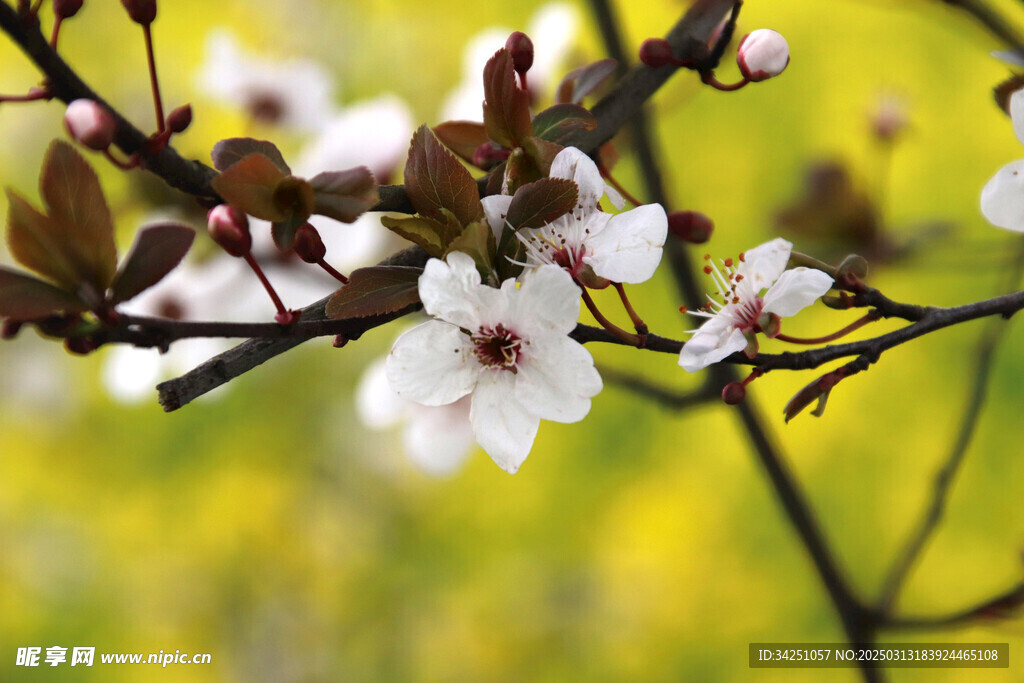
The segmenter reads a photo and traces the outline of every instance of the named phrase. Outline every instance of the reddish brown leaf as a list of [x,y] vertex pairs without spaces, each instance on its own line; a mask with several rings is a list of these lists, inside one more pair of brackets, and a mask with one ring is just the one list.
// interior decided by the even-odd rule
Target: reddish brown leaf
[[578,130],[593,130],[597,124],[596,120],[592,113],[582,106],[575,104],[557,104],[541,112],[533,118],[533,129],[535,137],[552,142],[558,142],[567,135]]
[[513,229],[540,227],[571,211],[576,205],[578,194],[576,183],[569,179],[561,178],[543,178],[519,188],[511,201],[506,219]]
[[517,86],[512,59],[507,49],[501,48],[487,63],[483,71],[485,92],[484,115],[484,123],[489,138],[500,145],[510,148],[518,146],[520,142],[532,134],[529,107],[529,94]]
[[44,317],[57,312],[81,312],[88,308],[84,303],[70,293],[30,276],[0,266],[0,317],[9,318],[16,320],[30,320]]
[[81,279],[73,261],[73,257],[64,238],[65,230],[53,222],[50,218],[34,209],[26,200],[12,190],[8,189],[7,196],[9,207],[7,240],[11,253],[18,262],[37,273],[50,279],[69,291],[74,291]]
[[486,129],[482,123],[466,121],[449,121],[437,125],[433,129],[435,134],[449,149],[466,162],[473,163],[474,154],[477,148],[488,141]]
[[161,280],[180,263],[191,247],[195,234],[191,228],[183,225],[171,223],[163,223],[145,227],[138,232],[132,246],[120,267],[111,287],[112,304],[117,304],[132,298]]
[[223,171],[252,153],[259,153],[269,158],[284,175],[291,175],[291,171],[277,147],[272,142],[250,138],[228,138],[216,143],[211,153],[213,164],[218,171]]
[[592,92],[614,72],[617,66],[616,60],[608,58],[600,60],[574,70],[567,74],[559,86],[556,98],[556,103],[568,103],[579,104],[586,96]]
[[274,199],[275,191],[281,181],[288,177],[267,157],[261,153],[251,153],[232,165],[212,180],[213,187],[224,200],[246,213],[261,219],[272,221],[284,221],[291,215],[291,211],[283,210]]
[[440,221],[445,221],[441,210],[446,209],[452,213],[462,225],[481,219],[484,215],[476,184],[468,170],[444,147],[427,126],[423,124],[413,136],[404,173],[405,188],[413,205],[421,215]]
[[375,266],[355,270],[350,275],[348,284],[341,287],[327,303],[326,314],[333,319],[343,319],[364,317],[400,311],[419,302],[418,279],[423,270],[419,268],[399,266]]
[[545,177],[549,175],[552,162],[558,153],[562,151],[564,147],[557,143],[535,137],[530,137],[525,140],[523,144],[523,149],[539,173],[540,176]]
[[96,174],[86,161],[72,145],[62,140],[53,140],[47,151],[40,176],[40,191],[54,228],[60,231],[59,238],[63,244],[63,248],[82,282],[89,283],[98,291],[104,291],[111,282],[118,264],[113,232],[113,221]]
[[381,221],[383,225],[402,237],[420,246],[431,256],[438,258],[442,257],[448,244],[459,234],[459,225],[451,225],[455,220],[443,222],[422,216],[414,216],[397,218],[390,216],[382,216]]
[[379,202],[377,183],[369,169],[363,166],[342,171],[321,173],[311,179],[310,183],[315,193],[314,212],[347,223],[352,223],[362,214]]

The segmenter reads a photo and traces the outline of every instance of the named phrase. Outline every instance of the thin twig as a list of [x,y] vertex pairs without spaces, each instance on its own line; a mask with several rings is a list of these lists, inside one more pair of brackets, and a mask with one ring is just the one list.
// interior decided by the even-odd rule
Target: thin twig
[[716,401],[720,398],[720,387],[715,386],[707,375],[703,384],[695,389],[681,391],[646,379],[635,374],[601,365],[599,372],[606,385],[616,386],[653,401],[671,410],[685,410]]

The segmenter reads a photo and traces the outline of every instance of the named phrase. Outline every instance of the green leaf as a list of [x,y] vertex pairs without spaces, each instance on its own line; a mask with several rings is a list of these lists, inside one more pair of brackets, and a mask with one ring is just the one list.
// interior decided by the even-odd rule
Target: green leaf
[[465,121],[448,121],[434,126],[433,131],[443,144],[463,160],[472,164],[475,151],[479,146],[488,142],[487,131],[482,123]]
[[502,48],[491,57],[485,66],[483,74],[484,79],[485,101],[483,107],[484,123],[489,138],[500,145],[510,148],[518,147],[520,142],[532,134],[532,128],[529,109],[529,93],[517,86],[516,77],[511,56],[506,48]]
[[516,148],[512,153],[506,163],[503,177],[502,190],[513,195],[522,186],[535,181],[545,176],[538,168],[532,157],[527,154],[523,148]]
[[0,317],[9,318],[16,320],[31,320],[45,317],[58,312],[79,312],[87,310],[88,306],[72,294],[35,278],[0,266]]
[[381,221],[383,225],[402,237],[420,246],[431,256],[441,258],[447,246],[458,233],[453,234],[448,224],[427,217],[419,216],[404,217],[382,216]]
[[310,183],[315,193],[314,212],[347,223],[352,223],[361,215],[379,202],[379,195],[376,182],[368,167],[358,167],[342,171],[321,173],[311,179]]
[[484,215],[476,183],[469,172],[455,156],[445,148],[427,126],[423,124],[413,136],[404,172],[405,188],[411,202],[419,214],[439,221],[443,219],[442,209],[446,209],[453,213],[462,225],[481,219]]
[[578,188],[574,181],[564,178],[543,178],[522,186],[517,190],[510,203],[506,219],[513,229],[528,228],[537,228],[551,222],[575,208],[578,197]]
[[212,180],[212,186],[225,201],[250,215],[269,221],[285,221],[292,213],[283,209],[275,202],[275,191],[283,180],[288,177],[268,157],[261,153],[251,153],[229,167]]
[[558,88],[556,96],[556,103],[568,103],[579,104],[586,96],[592,92],[614,72],[618,65],[615,59],[603,59],[572,71],[565,76]]
[[137,234],[134,242],[117,273],[111,286],[111,303],[114,305],[132,298],[160,281],[180,263],[192,245],[195,235],[192,229],[183,225],[172,223],[162,223],[144,227]]
[[20,264],[53,281],[68,291],[75,291],[81,280],[64,236],[67,231],[49,218],[35,209],[22,197],[9,188],[6,193],[8,201],[8,225],[7,240],[11,253]]
[[306,218],[297,215],[293,215],[283,221],[272,222],[271,231],[275,244],[280,251],[287,252],[293,248],[297,231],[306,221]]
[[291,175],[291,171],[277,147],[272,142],[250,138],[230,138],[219,141],[213,148],[211,155],[214,167],[219,171],[224,171],[228,168],[252,153],[259,153],[266,157],[285,175]]
[[534,117],[533,122],[534,136],[541,139],[555,142],[559,142],[566,136],[576,131],[583,130],[593,130],[597,125],[596,119],[590,111],[577,104],[557,104],[541,112]]
[[483,222],[474,222],[465,227],[462,233],[449,243],[445,256],[454,251],[466,253],[472,257],[478,270],[485,281],[492,278],[494,273],[494,256],[497,250],[496,244],[493,232],[489,225]]
[[68,143],[62,140],[53,140],[46,153],[40,177],[40,191],[53,227],[60,231],[59,238],[68,257],[79,276],[79,283],[88,283],[101,293],[109,286],[117,266],[117,258],[113,221],[96,174],[85,159]]
[[399,266],[376,266],[354,270],[349,277],[349,282],[338,290],[328,302],[326,306],[326,316],[335,319],[346,319],[385,314],[399,311],[419,303],[418,280],[424,269],[420,268]]

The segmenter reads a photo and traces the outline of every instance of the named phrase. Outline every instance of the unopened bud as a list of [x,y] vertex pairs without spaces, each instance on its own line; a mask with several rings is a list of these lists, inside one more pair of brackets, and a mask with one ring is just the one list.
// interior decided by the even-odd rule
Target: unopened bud
[[155,20],[157,13],[157,9],[156,0],[121,0],[122,4],[125,8],[133,21],[141,25],[147,25],[151,23]]
[[83,0],[53,0],[53,6],[54,14],[62,19],[70,18],[76,14],[81,8],[83,4]]
[[721,395],[723,402],[729,405],[737,405],[744,400],[746,393],[745,385],[740,382],[734,381],[725,385]]
[[72,138],[77,142],[91,149],[99,151],[107,149],[113,141],[116,129],[116,124],[111,113],[97,102],[87,99],[78,99],[71,102],[66,109],[64,117],[65,127]]
[[96,350],[99,346],[93,338],[88,336],[81,336],[79,337],[69,337],[65,339],[64,346],[68,352],[78,355],[86,355]]
[[695,244],[700,244],[709,240],[713,232],[714,226],[712,219],[705,214],[697,211],[676,211],[668,214],[668,229],[670,234],[683,241]]
[[316,264],[323,260],[326,253],[326,248],[317,230],[310,223],[305,223],[299,227],[295,235],[294,249],[296,254],[307,263]]
[[790,57],[788,43],[782,35],[772,29],[758,29],[744,36],[739,45],[737,55],[737,62],[744,77],[753,82],[758,82],[777,76],[783,72],[789,63]]
[[236,257],[246,256],[250,251],[252,246],[252,240],[249,228],[248,218],[244,212],[228,204],[221,204],[208,211],[208,231],[212,239],[229,254]]
[[14,339],[17,335],[24,323],[17,320],[5,319],[0,326],[0,339],[5,340]]
[[346,346],[350,339],[344,334],[339,334],[334,337],[332,344],[334,348],[342,348]]
[[652,68],[658,68],[675,62],[676,60],[670,44],[664,38],[649,38],[642,43],[639,55],[642,62],[646,65]]
[[472,160],[473,165],[485,171],[489,170],[502,161],[506,160],[510,155],[510,150],[500,147],[495,146],[490,142],[484,142],[475,149]]
[[531,39],[525,33],[518,31],[514,31],[507,39],[505,46],[511,55],[515,71],[521,75],[526,73],[531,67],[534,61],[534,47]]
[[173,110],[169,115],[167,119],[167,127],[174,133],[180,133],[187,129],[191,123],[193,115],[191,105],[185,104]]

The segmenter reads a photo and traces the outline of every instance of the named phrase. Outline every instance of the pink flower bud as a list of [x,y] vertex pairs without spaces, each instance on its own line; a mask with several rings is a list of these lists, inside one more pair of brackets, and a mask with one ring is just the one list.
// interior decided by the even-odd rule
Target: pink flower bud
[[310,223],[305,223],[298,228],[295,236],[294,249],[296,253],[301,259],[307,263],[316,264],[324,259],[326,252],[326,248],[317,230]]
[[508,38],[505,45],[511,55],[515,71],[520,74],[526,73],[531,67],[534,61],[534,47],[531,39],[525,33],[518,31],[514,31]]
[[69,18],[75,15],[81,8],[83,4],[83,0],[53,0],[53,7],[55,15],[63,19]]
[[706,215],[697,211],[676,211],[668,214],[668,231],[675,237],[689,243],[700,244],[705,242],[711,237],[714,227],[713,221]]
[[726,384],[722,391],[722,401],[729,405],[736,405],[744,401],[746,390],[744,383],[734,381]]
[[131,19],[135,22],[141,25],[147,25],[151,23],[155,20],[157,13],[157,9],[156,0],[121,0]]
[[208,215],[208,231],[212,239],[229,254],[236,257],[246,256],[251,250],[252,240],[249,228],[248,218],[244,212],[228,204],[221,204],[211,209]]
[[193,115],[191,105],[187,104],[174,109],[169,115],[167,119],[167,127],[174,133],[180,133],[187,129],[191,123]]
[[790,58],[788,43],[782,35],[772,29],[758,29],[748,34],[741,40],[737,54],[737,62],[744,77],[753,82],[758,82],[781,74],[787,66]]
[[113,141],[116,129],[116,124],[110,112],[95,101],[86,99],[78,99],[71,102],[66,109],[64,119],[65,126],[72,138],[77,142],[91,149],[99,151],[107,149]]
[[642,43],[639,55],[642,62],[646,65],[652,68],[658,68],[674,62],[675,58],[670,44],[664,38],[649,38]]

